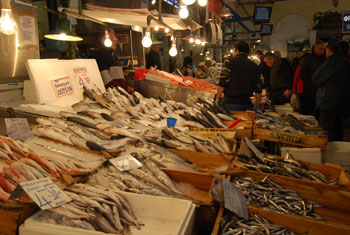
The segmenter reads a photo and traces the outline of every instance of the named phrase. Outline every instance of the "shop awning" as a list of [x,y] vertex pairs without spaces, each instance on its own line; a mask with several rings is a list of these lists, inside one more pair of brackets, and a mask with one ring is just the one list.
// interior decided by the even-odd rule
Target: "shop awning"
[[[135,9],[113,8],[102,7],[89,4],[86,4],[87,9],[82,10],[82,14],[96,19],[106,23],[118,24],[125,25],[145,27],[147,26],[147,16],[152,15],[156,18],[158,18],[157,12],[152,12],[145,8]],[[194,31],[200,29],[201,26],[192,20],[182,20],[177,16],[162,15],[162,19],[164,23],[170,27],[175,30],[190,30]],[[67,8],[61,8],[58,10],[62,11],[64,9],[77,13],[79,13],[79,9]],[[151,22],[151,27],[158,26],[162,28],[163,26],[154,21]]]

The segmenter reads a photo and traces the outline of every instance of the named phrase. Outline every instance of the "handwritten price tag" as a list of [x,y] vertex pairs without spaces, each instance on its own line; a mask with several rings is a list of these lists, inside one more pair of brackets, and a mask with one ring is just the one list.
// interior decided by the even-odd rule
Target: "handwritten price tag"
[[118,170],[122,171],[126,171],[142,167],[142,164],[136,159],[132,156],[130,155],[126,155],[128,156],[123,156],[115,158],[109,160]]
[[89,77],[87,67],[83,66],[81,67],[76,67],[72,68],[73,76],[76,81],[79,85],[80,88],[82,89],[84,85],[89,85],[91,83]]
[[225,197],[225,208],[243,218],[248,219],[248,209],[246,200],[241,190],[225,178],[223,176],[224,199]]
[[5,123],[7,131],[8,136],[16,140],[22,141],[22,142],[28,139],[32,138],[32,133],[31,133],[27,119],[23,118],[5,118]]
[[74,93],[73,85],[69,77],[63,77],[65,78],[54,79],[56,80],[51,80],[51,84],[55,94],[57,98],[70,94]]
[[57,186],[54,182],[52,182],[50,178],[44,178],[40,179],[26,182],[20,184],[20,186],[37,205],[43,210],[49,209],[50,208],[57,207],[71,201],[71,199],[59,188]]

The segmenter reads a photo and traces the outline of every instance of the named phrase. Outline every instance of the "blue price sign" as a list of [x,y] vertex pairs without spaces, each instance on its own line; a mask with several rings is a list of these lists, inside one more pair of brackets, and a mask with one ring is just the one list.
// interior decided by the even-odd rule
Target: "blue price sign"
[[343,21],[342,19],[343,25],[343,33],[350,33],[350,12],[346,13],[343,13]]

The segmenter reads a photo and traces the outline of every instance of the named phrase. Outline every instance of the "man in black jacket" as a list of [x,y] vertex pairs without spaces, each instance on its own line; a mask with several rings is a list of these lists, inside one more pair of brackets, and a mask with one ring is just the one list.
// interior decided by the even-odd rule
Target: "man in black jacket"
[[315,98],[317,89],[312,82],[312,77],[315,72],[319,69],[326,58],[324,54],[325,47],[325,43],[322,41],[317,41],[314,45],[312,49],[312,53],[304,57],[300,62],[300,77],[303,82],[303,95],[301,98],[302,114],[307,115],[314,115],[315,107],[316,103]]
[[260,71],[264,79],[264,84],[263,88],[268,88],[269,84],[270,69],[266,64],[264,60],[264,55],[262,51],[261,50],[257,50],[256,53],[256,55],[260,62],[258,66],[259,66]]
[[270,68],[270,88],[269,90],[270,94],[270,98],[274,105],[282,105],[290,101],[293,76],[291,67],[289,63],[283,59],[277,59],[275,55],[270,52],[267,52],[264,59],[266,63]]
[[249,45],[243,41],[238,41],[234,46],[234,57],[226,59],[221,74],[218,88],[216,98],[217,100],[221,99],[222,93],[224,93],[224,107],[229,111],[242,111],[249,110],[253,109],[252,103],[250,98],[255,91],[256,95],[256,99],[255,108],[258,108],[260,104],[261,93],[262,89],[262,80],[261,80],[259,67],[252,61],[248,57],[250,49]]
[[343,137],[342,122],[341,115],[343,111],[342,109],[346,103],[347,93],[348,92],[347,87],[349,70],[347,62],[341,53],[340,41],[334,39],[329,41],[326,48],[326,53],[327,59],[322,65],[314,74],[312,78],[314,83],[317,88],[316,99],[316,112],[319,113],[318,118],[320,124],[328,133],[328,141],[342,141]]
[[151,49],[147,55],[146,56],[146,68],[149,69],[152,67],[158,66],[157,67],[157,69],[162,70],[161,61],[159,51],[159,47],[156,45],[152,45]]

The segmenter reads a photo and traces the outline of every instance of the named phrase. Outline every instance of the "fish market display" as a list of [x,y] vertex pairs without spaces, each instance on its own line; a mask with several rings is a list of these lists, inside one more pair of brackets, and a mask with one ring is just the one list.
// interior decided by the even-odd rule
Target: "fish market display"
[[227,211],[226,212],[221,219],[220,224],[220,235],[237,235],[241,234],[258,235],[277,234],[282,235],[291,235],[296,234],[292,232],[288,232],[287,228],[283,226],[273,224],[263,217],[256,214],[252,217],[249,217],[247,220],[239,218],[231,212]]
[[73,227],[94,231],[99,231],[110,234],[130,234],[130,226],[134,226],[138,229],[141,229],[143,224],[137,220],[132,208],[126,197],[115,191],[111,190],[103,190],[87,185],[77,184],[66,189],[65,193],[73,200],[59,207],[49,209],[46,211],[41,211],[39,215],[35,217],[38,221],[43,222],[56,224]]
[[255,124],[262,128],[274,130],[279,131],[295,133],[300,134],[316,136],[320,136],[325,134],[325,132],[321,130],[310,129],[306,129],[305,126],[316,127],[315,123],[314,118],[308,118],[309,116],[290,114],[278,114],[266,113],[256,112],[256,119]]
[[321,216],[315,213],[314,209],[321,206],[311,201],[301,199],[297,193],[293,190],[285,189],[273,182],[266,176],[261,182],[256,181],[249,177],[246,177],[242,179],[234,179],[232,180],[235,185],[242,190],[243,193],[247,200],[247,204],[263,208],[267,208],[273,211],[284,213],[289,213],[304,216],[321,220],[325,220]]
[[324,175],[320,172],[311,170],[306,166],[293,159],[287,158],[278,158],[268,155],[264,155],[261,159],[257,157],[252,158],[248,158],[244,156],[239,156],[237,159],[238,162],[247,168],[251,170],[267,173],[275,174],[283,176],[291,177],[299,179],[305,179],[310,180],[315,182],[333,185],[337,183],[337,179],[329,179]]

